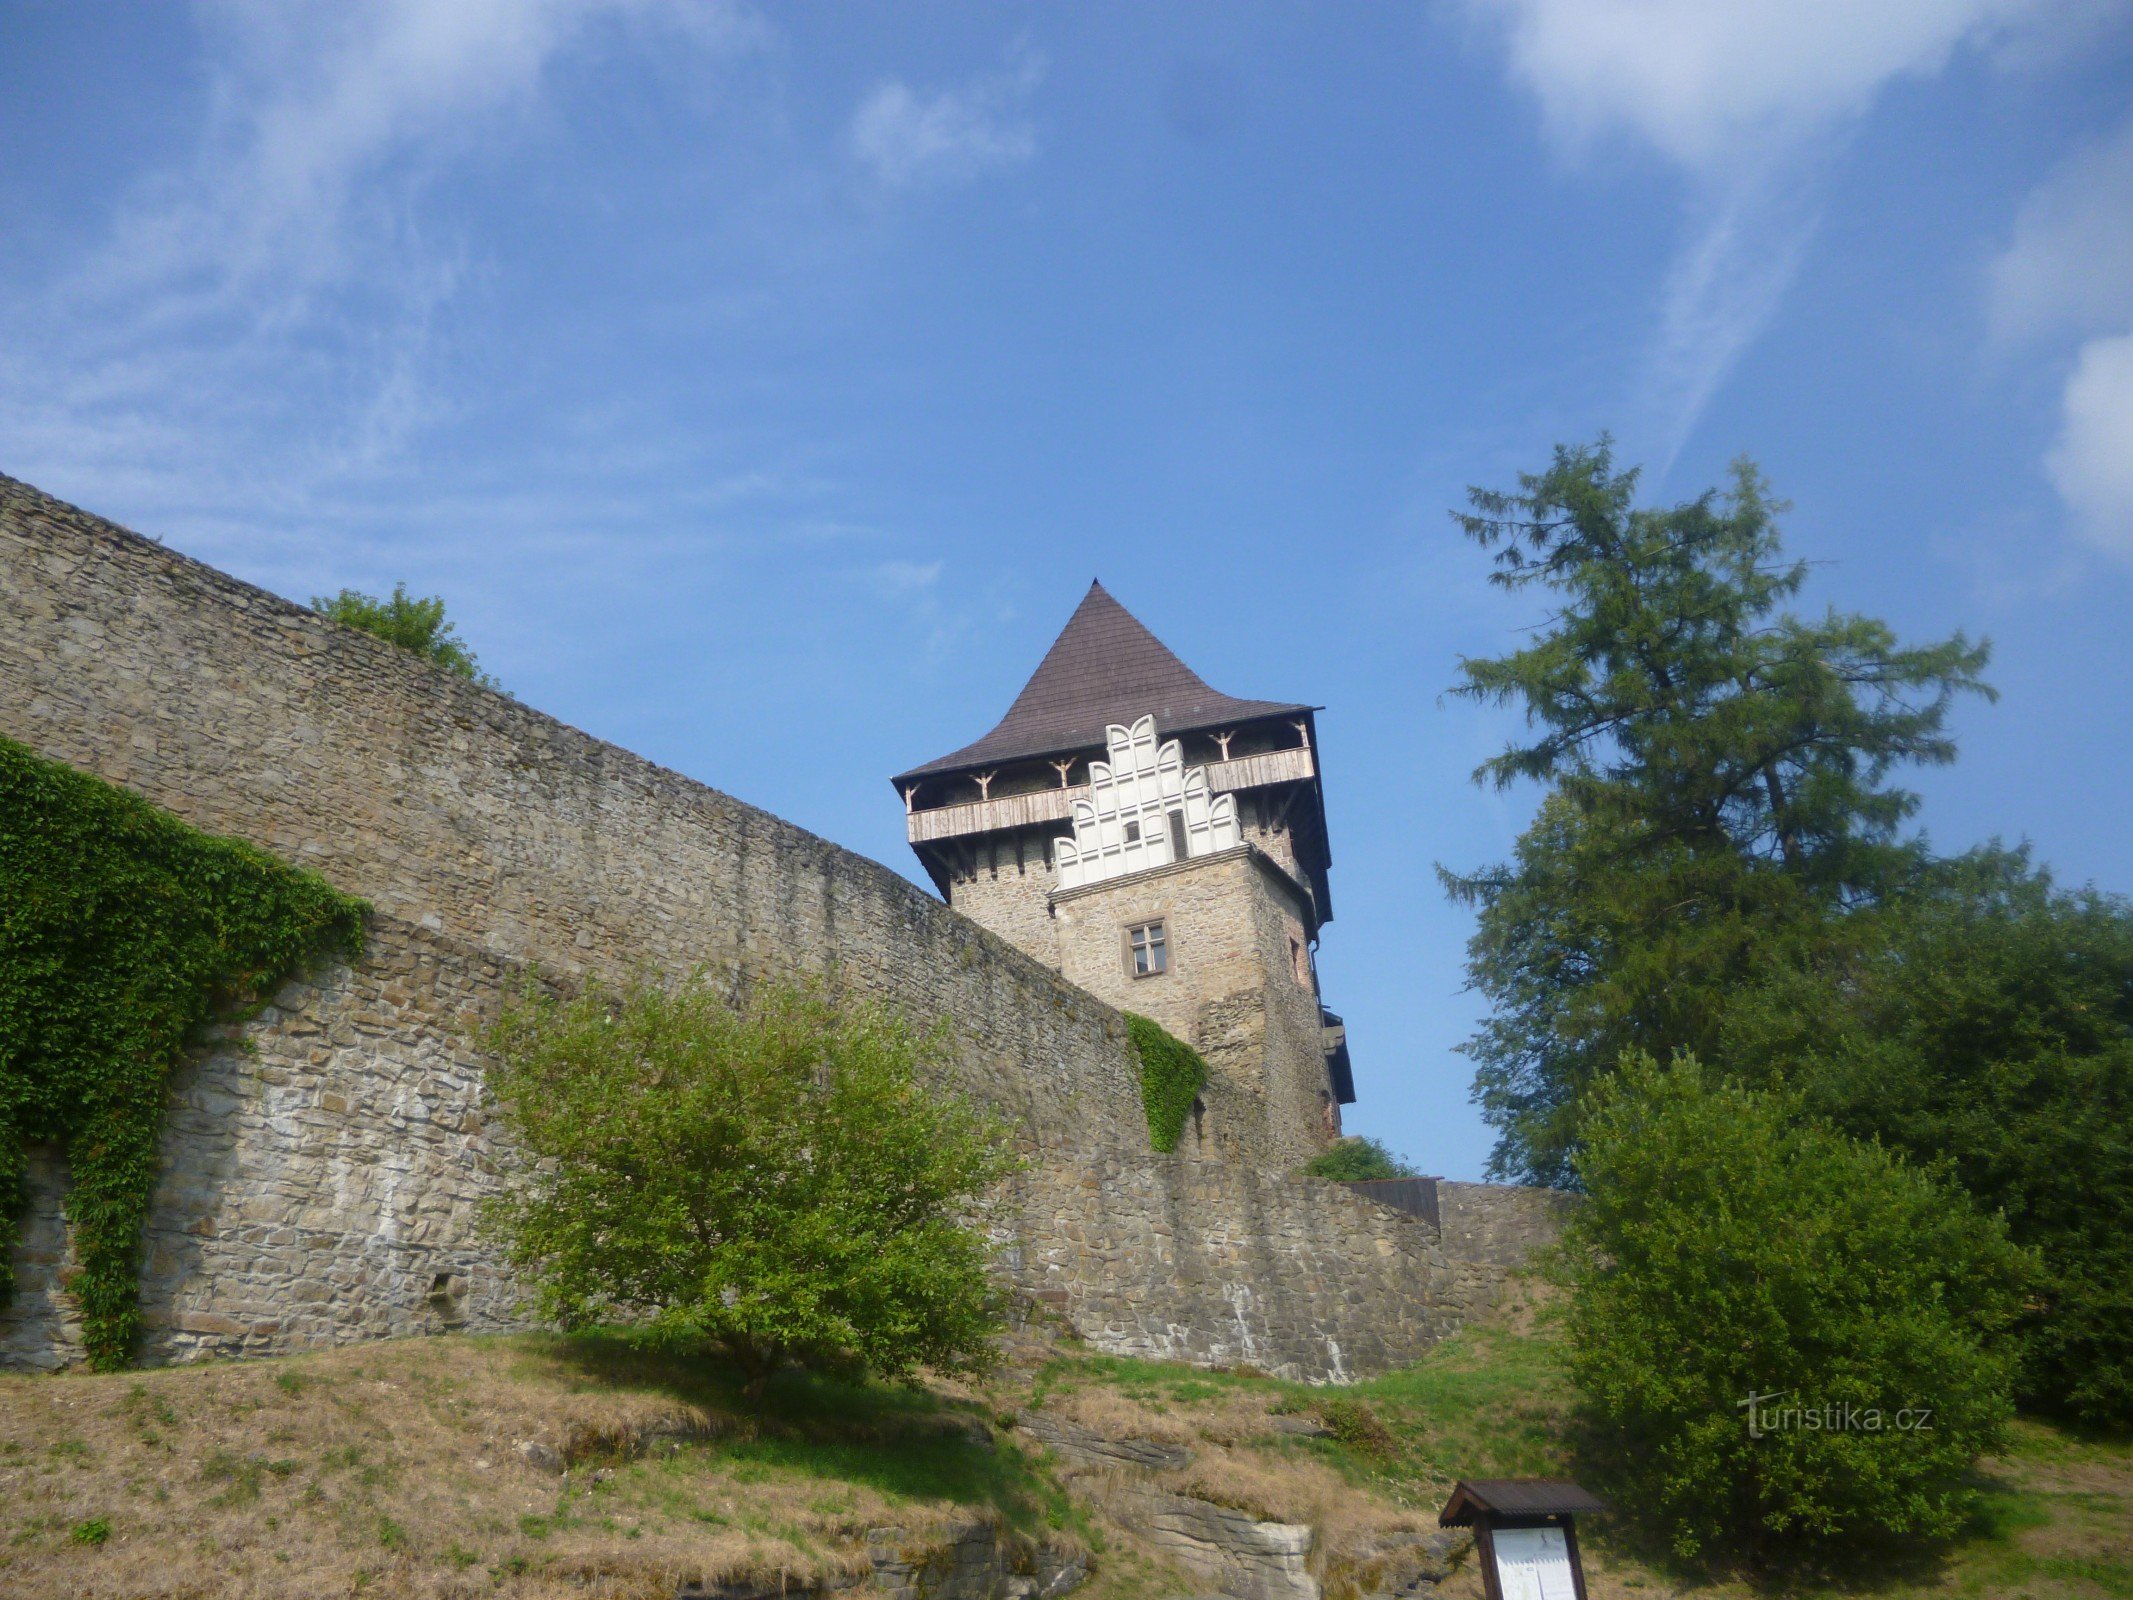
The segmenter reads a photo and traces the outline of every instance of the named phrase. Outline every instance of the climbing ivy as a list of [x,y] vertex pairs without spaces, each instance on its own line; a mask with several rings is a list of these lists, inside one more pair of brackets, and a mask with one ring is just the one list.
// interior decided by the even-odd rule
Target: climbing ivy
[[1202,1057],[1190,1046],[1147,1017],[1128,1012],[1125,1016],[1140,1057],[1143,1101],[1153,1147],[1160,1152],[1174,1151],[1193,1102],[1207,1081],[1208,1069]]
[[[257,998],[322,949],[359,953],[366,905],[244,843],[201,833],[141,799],[0,737],[0,1223],[0,1244],[9,1241],[23,1209],[26,1145],[43,1142],[65,1147],[73,1181],[66,1203],[81,1270],[70,1286],[80,1305],[88,1358],[101,1370],[125,1365],[139,1327],[137,1252],[154,1183],[165,1079],[196,1028]],[[0,1248],[0,1305],[15,1287],[6,1251]]]

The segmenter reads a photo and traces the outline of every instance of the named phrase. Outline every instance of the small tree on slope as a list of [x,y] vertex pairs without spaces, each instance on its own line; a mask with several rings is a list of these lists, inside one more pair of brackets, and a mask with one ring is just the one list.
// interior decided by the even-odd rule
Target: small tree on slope
[[769,988],[732,1007],[698,978],[671,990],[648,984],[566,1000],[528,998],[494,1029],[491,1086],[509,1125],[539,1164],[525,1182],[491,1204],[487,1217],[534,1283],[541,1311],[568,1327],[628,1321],[679,1341],[708,1340],[726,1349],[756,1390],[785,1362],[903,1377],[920,1364],[948,1372],[985,1366],[1001,1316],[982,1237],[958,1216],[1015,1166],[1003,1124],[918,1078],[944,1047],[941,1034],[921,1038],[881,1009],[838,1008],[814,993]]

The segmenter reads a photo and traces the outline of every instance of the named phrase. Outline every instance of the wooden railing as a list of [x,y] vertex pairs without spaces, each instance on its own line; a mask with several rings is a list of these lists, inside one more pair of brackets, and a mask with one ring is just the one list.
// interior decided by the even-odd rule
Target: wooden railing
[[[1088,796],[1087,784],[912,811],[907,816],[907,839],[914,843],[1063,821],[1070,817],[1073,801]],[[1316,774],[1311,750],[1299,747],[1206,764],[1210,790],[1220,793],[1308,780]]]

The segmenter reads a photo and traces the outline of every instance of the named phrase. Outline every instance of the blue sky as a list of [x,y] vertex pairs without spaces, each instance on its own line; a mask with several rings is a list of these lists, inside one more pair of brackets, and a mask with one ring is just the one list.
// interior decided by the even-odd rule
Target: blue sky
[[1989,634],[2002,700],[1960,712],[1961,764],[1919,780],[1937,844],[2028,837],[2066,879],[2133,890],[2133,15],[2123,0],[1492,0],[1412,6],[724,6],[665,0],[385,0],[363,7],[0,4],[0,468],[296,599],[348,585],[443,593],[486,667],[526,701],[914,874],[888,776],[989,728],[1094,575],[1228,693],[1320,703],[1339,910],[1321,954],[1329,1001],[1349,1018],[1361,1098],[1349,1121],[1445,1175],[1478,1175],[1490,1140],[1467,1101],[1466,913],[1445,903],[1431,869],[1500,858],[1535,798],[1475,789],[1469,771],[1517,729],[1502,715],[1442,701],[1460,656],[1502,652],[1538,619],[1534,597],[1501,597],[1445,515],[1470,483],[1503,485],[1562,441],[1612,430],[1657,497],[1688,497],[1748,451],[1792,501],[1790,543],[1819,565],[1806,602],[1886,615],[1905,635]]

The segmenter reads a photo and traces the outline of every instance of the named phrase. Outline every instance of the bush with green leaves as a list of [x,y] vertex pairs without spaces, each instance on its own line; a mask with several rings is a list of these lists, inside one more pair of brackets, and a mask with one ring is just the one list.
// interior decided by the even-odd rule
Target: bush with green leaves
[[417,654],[457,676],[491,687],[497,687],[494,680],[481,673],[474,655],[457,636],[455,625],[447,620],[442,597],[415,597],[408,592],[404,583],[397,583],[391,595],[382,599],[354,589],[344,589],[334,596],[313,596],[312,608],[338,623],[361,630]]
[[982,1234],[965,1220],[976,1200],[1016,1168],[1007,1126],[939,1085],[948,1040],[941,1029],[921,1036],[885,1009],[837,1005],[815,991],[765,986],[732,1005],[701,976],[670,988],[647,982],[565,998],[530,993],[493,1029],[490,1085],[508,1126],[536,1162],[485,1213],[533,1284],[541,1313],[567,1327],[637,1323],[659,1338],[721,1345],[757,1389],[786,1363],[901,1378],[923,1365],[942,1372],[982,1369],[1003,1315]]
[[1803,967],[1775,966],[1763,984],[1740,993],[1723,1014],[1723,1063],[1747,1083],[1791,1083],[1808,1108],[1857,1137],[1874,1138],[1920,1162],[1940,1162],[1980,1207],[2004,1215],[2012,1238],[2038,1252],[2041,1270],[2018,1331],[2023,1403],[2105,1428],[2133,1428],[2133,903],[2091,891],[2061,891],[2020,852],[1984,850],[1943,864],[1932,887],[1876,911],[1852,951]]
[[1341,1139],[1315,1155],[1302,1169],[1306,1175],[1342,1182],[1376,1181],[1418,1176],[1415,1168],[1393,1155],[1383,1143],[1367,1137],[1352,1136]]
[[1633,1054],[1591,1094],[1580,1128],[1579,1173],[1589,1196],[1571,1215],[1562,1262],[1573,1291],[1566,1315],[1570,1367],[1591,1448],[1620,1508],[1650,1521],[1679,1553],[1772,1568],[1791,1560],[1825,1561],[1897,1536],[1930,1540],[1954,1534],[1973,1505],[1972,1463],[1998,1444],[2010,1412],[2011,1361],[1998,1337],[2016,1314],[2030,1263],[1996,1220],[1980,1216],[1959,1193],[1887,1152],[1807,1118],[1789,1098],[1722,1081],[1685,1056],[1666,1068]]

